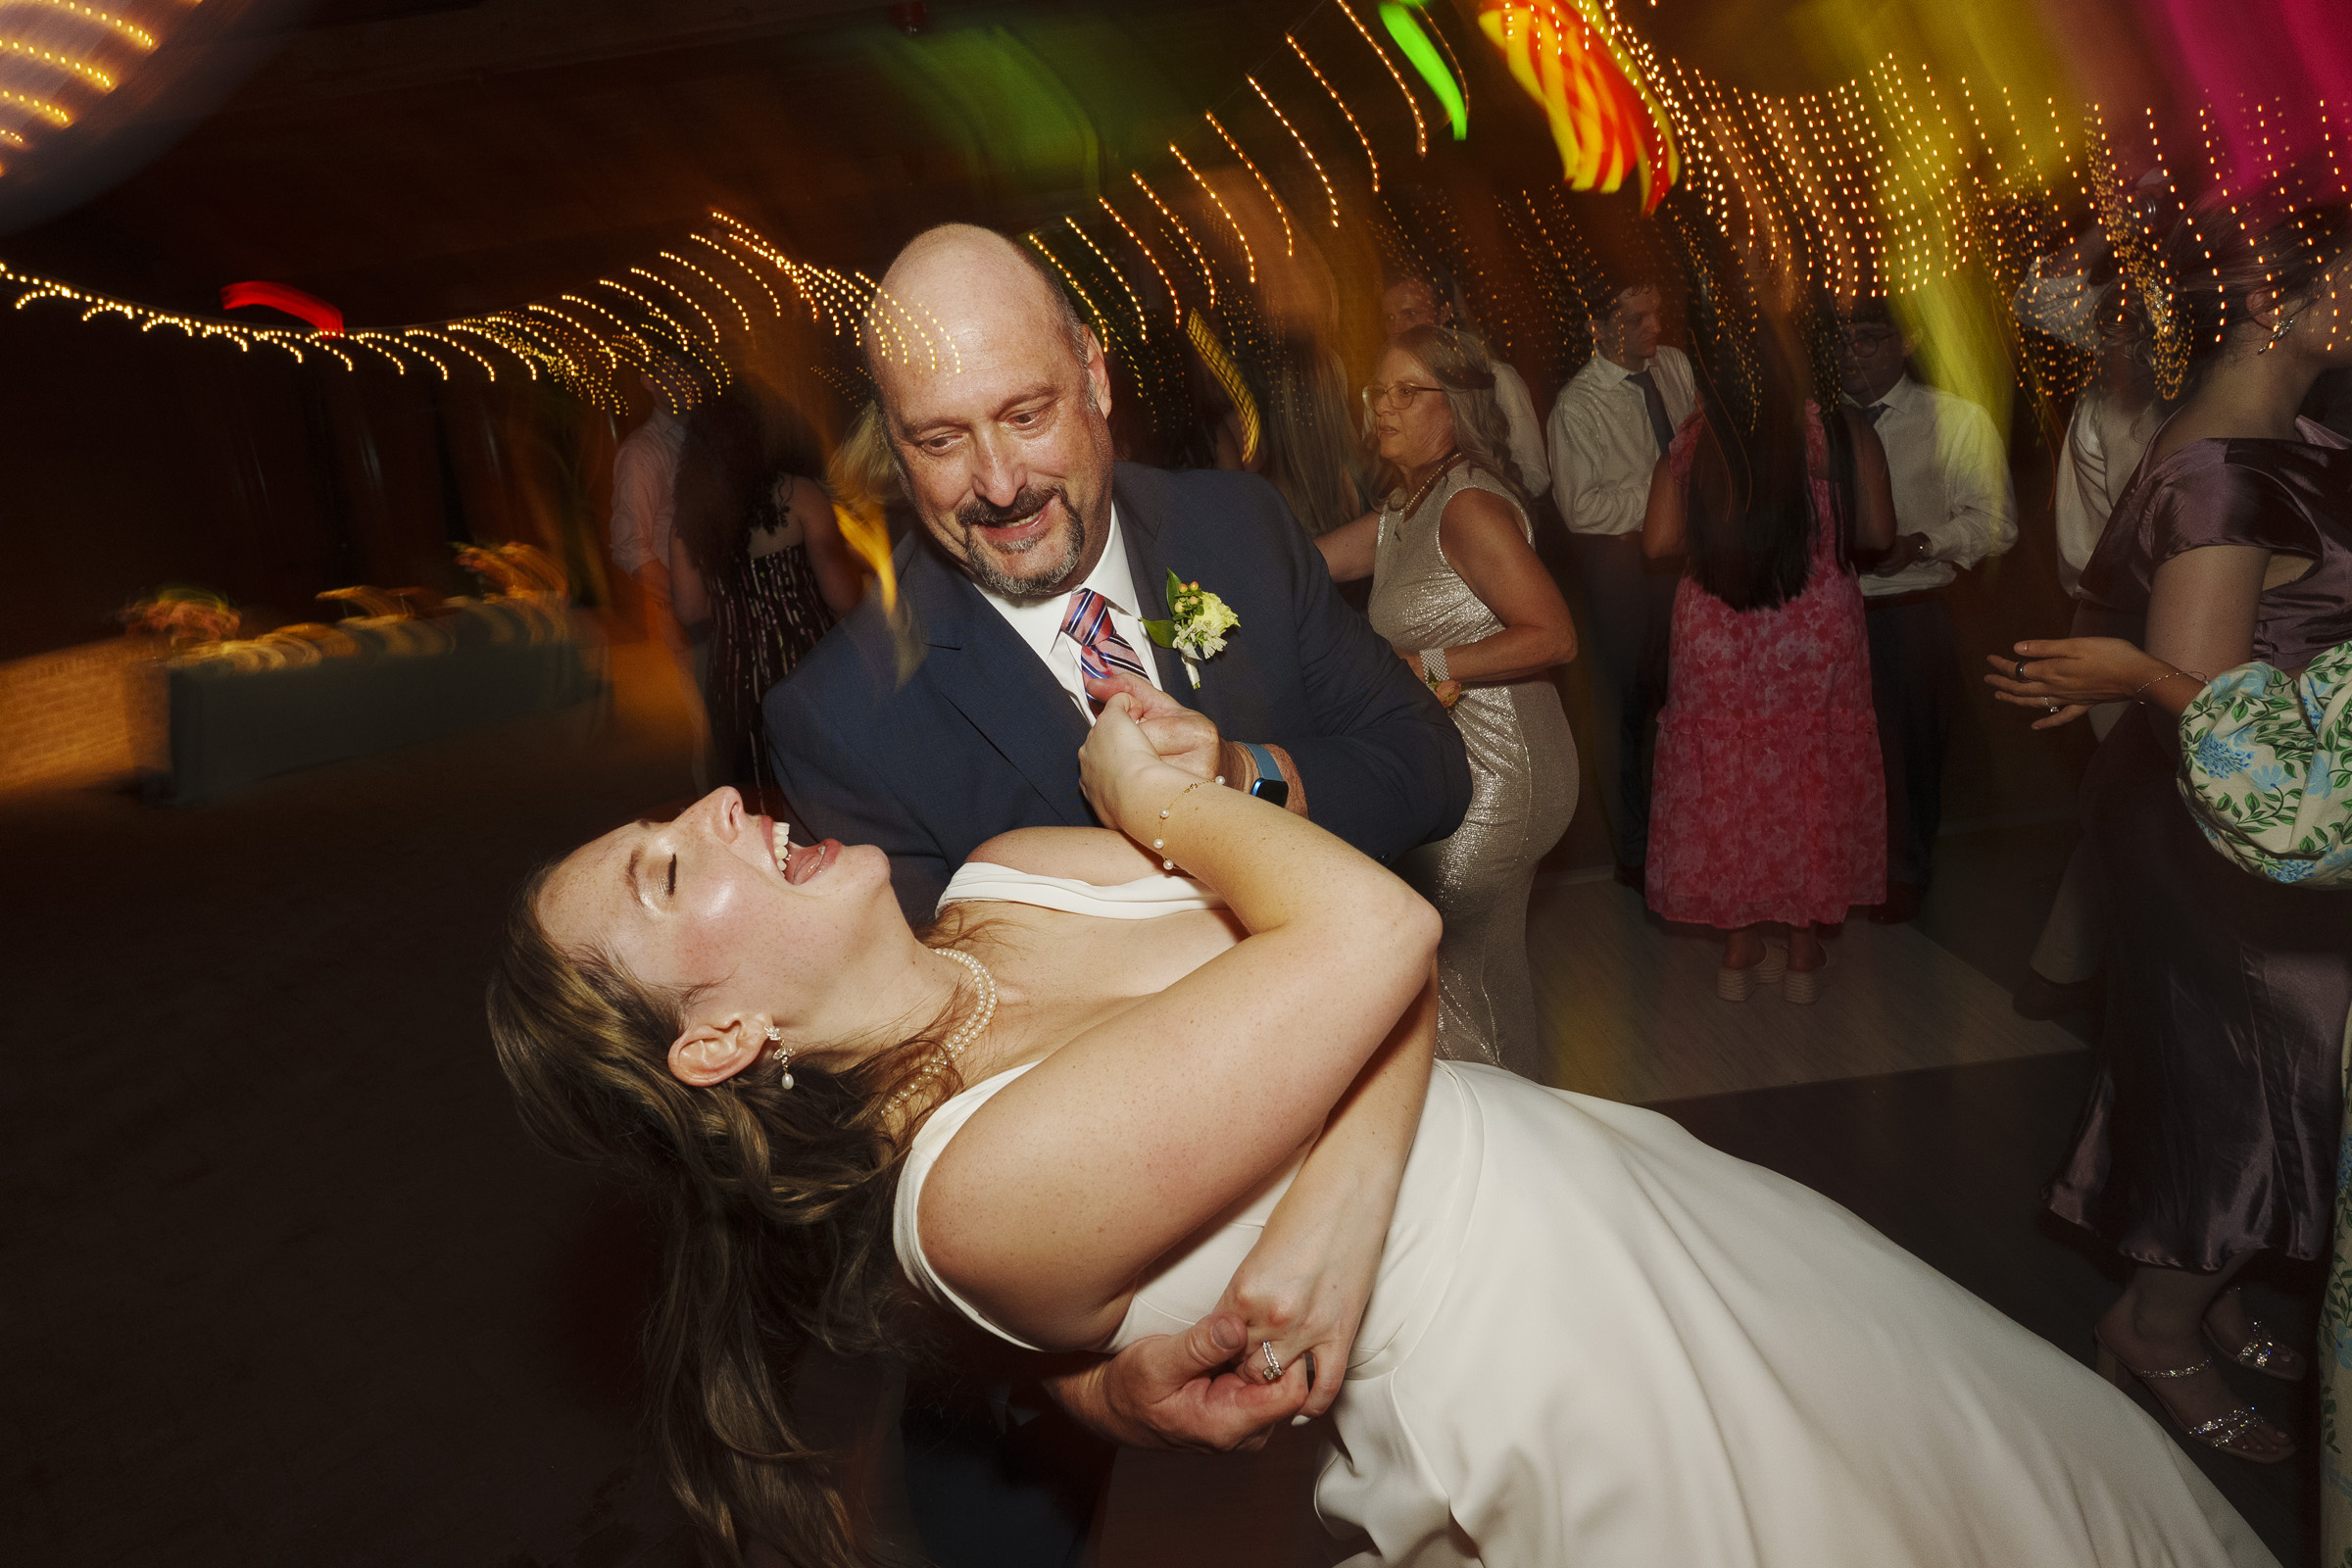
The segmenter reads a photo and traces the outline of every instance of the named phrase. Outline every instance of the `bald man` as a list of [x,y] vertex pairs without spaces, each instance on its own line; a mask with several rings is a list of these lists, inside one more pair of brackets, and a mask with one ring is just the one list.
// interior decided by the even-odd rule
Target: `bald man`
[[[1163,756],[1301,812],[1381,859],[1453,831],[1470,800],[1466,754],[1449,717],[1367,622],[1335,596],[1327,568],[1271,485],[1248,473],[1160,471],[1114,462],[1103,352],[1055,283],[1014,244],[985,229],[947,225],[909,243],[884,278],[894,331],[871,359],[895,465],[922,527],[900,547],[896,567],[925,657],[901,685],[892,634],[873,596],[765,697],[775,773],[807,832],[885,848],[908,919],[928,924],[947,879],[981,842],[1017,826],[1095,823],[1080,791],[1076,757],[1102,698],[1127,689]],[[1003,1429],[910,1416],[906,1429],[907,1488],[925,1546],[942,1565],[1076,1562],[1097,1485],[1049,1413]],[[1050,1382],[1050,1393],[1096,1433],[1127,1445],[1223,1449],[1254,1443],[1298,1408],[1222,1370],[1241,1350],[1241,1322],[1211,1319]],[[1165,617],[1169,571],[1220,595],[1240,617],[1221,653],[1197,662],[1199,681],[1141,622]]]
[[[908,244],[883,279],[896,326],[872,361],[896,466],[923,528],[901,546],[898,570],[925,648],[922,663],[902,686],[880,608],[870,603],[828,636],[764,703],[777,778],[810,831],[889,852],[895,888],[911,921],[928,922],[947,880],[980,843],[1012,827],[1095,822],[1079,789],[1076,757],[1109,680],[1143,698],[1153,740],[1200,775],[1276,800],[1382,860],[1453,831],[1468,805],[1469,775],[1460,737],[1445,711],[1362,618],[1337,598],[1320,559],[1272,487],[1251,475],[1203,470],[1176,474],[1114,462],[1104,354],[1057,285],[1019,247],[986,229],[950,224]],[[1192,665],[1150,639],[1142,622],[1165,617],[1168,573],[1218,594],[1240,616],[1222,652]]]

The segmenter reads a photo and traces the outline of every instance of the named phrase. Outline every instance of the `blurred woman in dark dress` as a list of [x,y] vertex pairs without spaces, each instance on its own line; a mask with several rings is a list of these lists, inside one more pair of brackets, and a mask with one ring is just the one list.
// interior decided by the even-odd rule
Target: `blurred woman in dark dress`
[[858,599],[864,584],[841,536],[823,486],[791,470],[815,465],[806,457],[795,463],[769,410],[756,392],[740,383],[689,415],[676,481],[676,518],[671,570],[674,604],[690,637],[709,637],[712,645],[706,698],[712,745],[724,780],[757,785],[767,781],[760,699]]
[[[2339,1110],[2338,1058],[2352,993],[2352,897],[2250,879],[2212,852],[2176,786],[2181,760],[2172,715],[2213,673],[2258,659],[2292,672],[2352,633],[2352,449],[2296,413],[2319,374],[2352,361],[2341,306],[2352,305],[2352,215],[2338,205],[2261,221],[2215,209],[2187,215],[2168,245],[2172,285],[2157,354],[2185,353],[2185,400],[2154,439],[2081,580],[2098,608],[2145,622],[2137,642],[2162,664],[2095,759],[2083,789],[2087,834],[2111,892],[2110,983],[2103,1064],[2075,1146],[2047,1195],[2056,1214],[2097,1231],[2136,1265],[2131,1284],[2096,1326],[2102,1367],[2120,1383],[2137,1377],[2197,1441],[2258,1462],[2278,1462],[2295,1451],[2288,1435],[2238,1400],[2216,1368],[2215,1353],[2288,1382],[2306,1376],[2310,1360],[2252,1322],[2229,1280],[2258,1250],[2315,1259],[2328,1250]],[[2037,683],[2030,658],[2002,688],[2044,703],[2043,728],[2088,710],[2061,686]]]

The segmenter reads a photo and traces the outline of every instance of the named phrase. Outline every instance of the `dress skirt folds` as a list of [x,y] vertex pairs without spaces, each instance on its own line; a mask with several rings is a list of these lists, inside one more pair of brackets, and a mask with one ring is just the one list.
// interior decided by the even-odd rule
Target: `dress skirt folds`
[[2054,1213],[2098,1232],[2133,1260],[2209,1271],[2249,1250],[2274,1248],[2307,1260],[2328,1251],[2334,1197],[2341,1045],[2352,995],[2352,894],[2287,886],[2248,875],[2215,852],[2199,831],[2176,785],[2180,758],[2169,724],[2129,713],[2095,756],[2082,796],[2088,836],[2110,892],[2107,1014],[2103,1060],[2074,1147],[2047,1195]]

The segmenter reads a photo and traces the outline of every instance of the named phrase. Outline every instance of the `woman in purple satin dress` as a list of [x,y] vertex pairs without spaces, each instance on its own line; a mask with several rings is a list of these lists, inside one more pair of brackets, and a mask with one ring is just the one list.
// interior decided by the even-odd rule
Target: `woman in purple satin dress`
[[[2131,1284],[2096,1327],[2102,1366],[2121,1383],[2137,1377],[2197,1441],[2258,1462],[2278,1462],[2295,1451],[2288,1435],[2238,1400],[2216,1368],[2216,1354],[2289,1382],[2308,1374],[2308,1356],[2267,1336],[2227,1284],[2245,1261],[2266,1249],[2310,1260],[2328,1250],[2339,1105],[2338,1054],[2352,999],[2352,898],[2246,878],[2207,848],[2176,787],[2180,750],[2167,714],[2152,707],[2126,716],[2097,755],[2083,788],[2087,834],[2111,892],[2110,980],[2104,1061],[2073,1149],[2047,1194],[2056,1214],[2095,1230],[2136,1265]],[[2082,579],[2096,608],[2144,627],[2133,640],[2180,670],[2213,673],[2257,658],[2290,670],[2352,634],[2352,449],[2296,412],[2318,374],[2352,362],[2352,338],[2337,311],[2352,300],[2352,217],[2340,206],[2305,210],[2265,226],[2214,209],[2187,215],[2174,237],[2170,327],[2188,356],[2184,399],[2151,445]],[[2040,723],[2062,722],[2083,710],[2065,707]]]

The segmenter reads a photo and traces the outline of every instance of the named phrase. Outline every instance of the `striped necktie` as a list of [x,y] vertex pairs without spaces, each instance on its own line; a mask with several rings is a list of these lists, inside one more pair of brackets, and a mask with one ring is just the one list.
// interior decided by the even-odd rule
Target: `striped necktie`
[[1078,645],[1082,673],[1091,678],[1105,679],[1115,670],[1122,670],[1150,684],[1152,679],[1134,650],[1112,624],[1110,601],[1093,590],[1082,587],[1072,594],[1061,631]]

